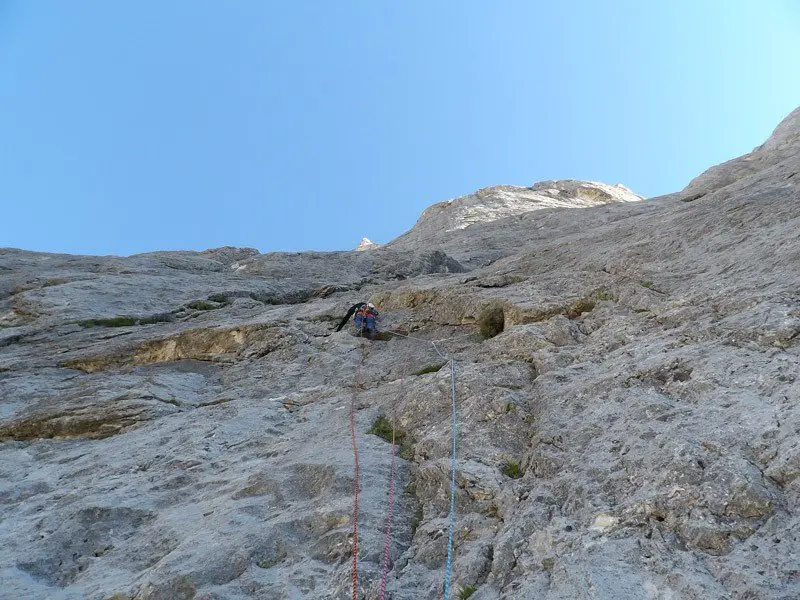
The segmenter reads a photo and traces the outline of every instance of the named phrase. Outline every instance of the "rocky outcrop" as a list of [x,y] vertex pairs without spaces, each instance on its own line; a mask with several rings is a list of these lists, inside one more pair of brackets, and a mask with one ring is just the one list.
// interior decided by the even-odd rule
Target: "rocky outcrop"
[[[116,600],[350,598],[354,477],[349,414],[354,405],[360,464],[359,573],[362,598],[378,599],[391,461],[391,422],[396,423],[397,468],[387,596],[395,600],[439,599],[446,562],[451,431],[449,357],[457,368],[458,454],[452,595],[475,599],[786,599],[800,597],[800,443],[800,301],[797,262],[800,251],[800,176],[790,176],[799,132],[796,111],[748,161],[721,166],[691,184],[705,193],[686,204],[678,195],[640,202],[609,201],[615,187],[553,181],[530,188],[496,188],[428,211],[414,230],[385,246],[362,252],[264,254],[234,249],[112,257],[81,257],[0,250],[0,581],[8,598]],[[379,305],[383,335],[374,343],[333,328],[351,304],[368,299]]]
[[381,246],[380,244],[376,244],[366,237],[363,237],[358,246],[354,249],[357,251],[361,251],[373,249],[377,248]]
[[488,223],[510,217],[522,215],[529,212],[551,208],[583,208],[612,203],[639,201],[643,199],[621,184],[613,186],[601,183],[570,180],[541,182],[529,187],[512,186],[508,185],[485,188],[470,195],[435,204],[425,210],[413,228],[392,242],[393,246],[416,247],[421,243],[430,243],[440,234],[461,230],[480,223]]
[[763,192],[766,186],[790,189],[794,186],[788,181],[800,174],[800,107],[789,115],[775,130],[768,140],[748,154],[711,168],[692,181],[680,194],[682,200],[689,202],[710,194],[716,193],[719,198],[727,198],[734,194],[746,193],[749,188]]

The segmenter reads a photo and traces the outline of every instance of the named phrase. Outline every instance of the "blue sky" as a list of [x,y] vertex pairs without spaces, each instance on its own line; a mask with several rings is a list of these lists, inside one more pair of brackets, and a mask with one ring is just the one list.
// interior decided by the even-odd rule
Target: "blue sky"
[[161,249],[201,249],[223,245],[252,246],[263,251],[352,248],[363,235],[383,243],[409,229],[425,206],[495,184],[529,185],[544,179],[571,178],[623,183],[646,197],[677,191],[705,168],[748,151],[765,140],[777,123],[800,103],[800,5],[792,0],[575,1],[558,3],[407,0],[403,2],[140,0],[136,2],[0,0],[0,246],[73,253],[126,254]]

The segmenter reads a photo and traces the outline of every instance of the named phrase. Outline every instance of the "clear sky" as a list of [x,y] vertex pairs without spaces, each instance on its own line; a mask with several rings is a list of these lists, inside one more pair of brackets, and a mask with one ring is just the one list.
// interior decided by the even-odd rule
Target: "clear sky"
[[126,254],[161,249],[202,249],[224,245],[251,246],[263,251],[353,248],[363,235],[382,243],[409,229],[425,206],[495,184],[529,185],[544,179],[571,178],[621,183],[648,197],[679,190],[705,168],[747,152],[765,140],[777,123],[800,103],[800,3],[796,0],[538,1],[406,0],[399,2],[220,0],[0,0],[0,246],[73,253]]

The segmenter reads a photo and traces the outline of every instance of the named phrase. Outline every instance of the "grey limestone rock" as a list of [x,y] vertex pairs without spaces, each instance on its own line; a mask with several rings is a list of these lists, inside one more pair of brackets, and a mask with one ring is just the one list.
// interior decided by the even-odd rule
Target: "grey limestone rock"
[[[353,538],[354,459],[350,426],[352,407],[359,454],[359,599],[379,598],[392,456],[390,423],[395,424],[395,504],[388,549],[387,599],[441,599],[447,548],[451,434],[449,358],[456,364],[458,429],[452,598],[574,600],[787,600],[800,598],[800,218],[799,111],[795,111],[753,154],[712,168],[677,195],[643,201],[621,186],[570,181],[492,188],[429,209],[411,231],[388,244],[358,252],[259,254],[256,250],[225,248],[201,252],[160,252],[128,257],[87,257],[0,250],[0,597],[18,599],[97,600],[350,599]],[[374,343],[334,328],[350,304],[369,299],[380,309],[382,334]]]

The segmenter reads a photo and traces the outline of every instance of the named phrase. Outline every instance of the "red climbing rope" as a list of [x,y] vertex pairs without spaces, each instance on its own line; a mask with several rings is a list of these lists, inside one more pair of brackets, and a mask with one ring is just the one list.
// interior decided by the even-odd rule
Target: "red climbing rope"
[[359,355],[356,370],[355,387],[352,394],[350,412],[350,426],[354,458],[354,493],[353,516],[353,545],[352,568],[351,572],[352,576],[352,600],[358,600],[358,524],[359,502],[359,460],[358,447],[356,433],[356,408],[358,393],[361,386],[361,367],[363,359],[363,354],[361,348],[358,349]]

